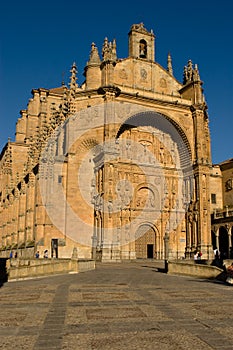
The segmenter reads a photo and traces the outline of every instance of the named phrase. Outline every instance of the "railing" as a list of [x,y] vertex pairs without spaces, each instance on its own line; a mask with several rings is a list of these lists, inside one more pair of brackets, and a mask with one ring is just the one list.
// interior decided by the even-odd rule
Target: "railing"
[[233,217],[233,207],[229,207],[227,206],[223,209],[215,209],[213,214],[212,215],[213,219],[218,219],[222,218]]

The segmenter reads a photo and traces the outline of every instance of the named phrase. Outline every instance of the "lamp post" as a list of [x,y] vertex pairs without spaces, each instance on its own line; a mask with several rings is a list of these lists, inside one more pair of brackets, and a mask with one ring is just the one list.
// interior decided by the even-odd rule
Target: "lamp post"
[[165,272],[168,272],[168,266],[169,250],[169,234],[166,230],[164,237],[164,252],[165,268]]

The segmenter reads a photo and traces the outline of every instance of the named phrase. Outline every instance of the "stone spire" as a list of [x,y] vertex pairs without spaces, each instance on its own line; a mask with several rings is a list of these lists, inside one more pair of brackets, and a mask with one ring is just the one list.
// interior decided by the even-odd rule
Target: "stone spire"
[[75,95],[78,85],[76,81],[77,80],[76,73],[77,75],[77,70],[76,63],[74,62],[70,71],[71,73],[70,81],[69,86],[70,86],[69,97],[69,103],[70,111],[71,113],[75,113],[76,109],[75,108]]
[[59,123],[64,121],[66,118],[69,111],[68,93],[68,90],[66,86],[64,86],[63,94],[63,98],[60,111],[60,116]]
[[99,65],[101,61],[99,55],[98,50],[94,42],[91,45],[91,50],[89,60],[87,64],[88,65]]
[[[94,42],[92,42],[91,46],[91,50],[89,58],[89,62],[88,60],[86,66],[84,69],[84,75],[86,78],[85,85],[85,89],[94,89],[98,88],[101,84],[101,71],[100,67],[101,65],[101,61],[98,50]],[[106,43],[106,48],[108,47],[108,43]]]
[[198,65],[196,64],[195,64],[193,69],[193,64],[191,60],[189,60],[187,66],[184,67],[183,80],[183,84],[186,84],[190,82],[200,82],[200,77],[198,69]]
[[189,94],[193,102],[193,107],[201,109],[205,111],[205,115],[207,116],[207,107],[204,96],[203,91],[202,85],[203,83],[200,78],[198,67],[196,63],[193,68],[193,64],[191,60],[189,60],[187,66],[184,67],[183,84],[186,92],[188,88],[189,90]]
[[184,66],[183,75],[183,84],[185,85],[188,79],[187,66]]
[[170,52],[168,53],[167,62],[167,70],[171,76],[172,75],[173,75],[172,60]]
[[8,146],[5,153],[4,166],[4,172],[9,175],[12,175],[12,149],[9,139],[8,142]]
[[187,68],[188,80],[188,81],[192,81],[193,73],[193,64],[191,60],[191,58],[188,62]]
[[193,64],[191,60],[191,58],[188,62],[187,66],[184,67],[183,82],[183,84],[189,83],[189,82],[193,81]]
[[200,81],[200,77],[199,73],[198,66],[199,65],[195,64],[193,72],[193,81],[198,82]]
[[112,48],[112,54],[113,60],[116,60],[117,58],[116,45],[116,41],[117,40],[113,39]]
[[107,36],[104,40],[104,42],[102,48],[102,53],[103,61],[116,61],[117,57],[116,52],[116,41],[114,38],[113,42],[109,42],[107,38]]
[[109,38],[105,37],[104,42],[102,48],[102,56],[104,60],[106,60],[109,50],[109,46],[108,39]]
[[75,96],[76,88],[77,90],[78,85],[76,81],[77,80],[76,73],[77,75],[77,70],[76,63],[74,62],[71,68],[70,72],[71,74],[69,86],[70,86],[70,94],[71,92],[72,96]]

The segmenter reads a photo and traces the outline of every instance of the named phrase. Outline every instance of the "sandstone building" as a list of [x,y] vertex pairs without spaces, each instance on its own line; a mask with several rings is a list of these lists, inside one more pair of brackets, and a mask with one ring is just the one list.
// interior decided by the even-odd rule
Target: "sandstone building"
[[76,64],[72,65],[69,86],[64,85],[50,89],[34,89],[26,110],[22,110],[16,126],[15,141],[8,141],[1,154],[0,167],[1,184],[0,193],[0,242],[1,256],[8,255],[9,250],[17,250],[20,256],[33,256],[36,250],[49,249],[49,255],[55,257],[70,257],[75,253],[81,258],[92,258],[104,261],[141,258],[191,258],[197,248],[201,250],[204,258],[212,258],[213,252],[211,229],[211,182],[213,178],[207,108],[197,66],[190,59],[184,69],[183,81],[179,82],[173,75],[171,55],[168,53],[167,68],[162,67],[155,59],[155,35],[141,24],[132,25],[128,37],[128,58],[118,59],[116,41],[105,38],[101,52],[92,43],[89,59],[84,70],[85,81],[78,86]]
[[211,193],[211,218],[212,238],[213,246],[223,253],[225,257],[233,259],[233,249],[232,251],[233,243],[233,158],[232,158],[213,166],[212,170],[211,179],[211,185],[210,189]]

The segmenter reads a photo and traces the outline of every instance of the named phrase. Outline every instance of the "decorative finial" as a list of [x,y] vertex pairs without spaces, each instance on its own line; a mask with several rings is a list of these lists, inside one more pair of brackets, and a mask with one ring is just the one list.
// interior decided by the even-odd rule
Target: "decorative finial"
[[193,81],[200,81],[200,77],[198,69],[198,65],[196,64],[195,64],[193,72]]
[[64,80],[65,74],[63,70],[62,75],[62,80],[61,85],[64,86],[65,84]]
[[109,38],[105,37],[104,42],[102,48],[102,57],[105,58],[107,53],[108,53],[109,46],[108,39]]
[[113,39],[112,48],[112,57],[115,61],[117,59],[116,44],[116,39]]
[[91,47],[90,57],[88,63],[87,61],[87,65],[92,64],[99,65],[101,61],[99,55],[98,50],[94,42],[92,42]]
[[107,38],[107,36],[104,40],[104,42],[102,48],[102,56],[104,61],[115,61],[117,59],[116,52],[116,41],[114,38],[113,42],[109,42]]
[[189,81],[192,81],[193,73],[193,65],[191,59],[188,61],[187,70],[187,77]]
[[[70,88],[68,102],[69,107],[69,111],[70,113],[74,113],[76,112],[75,97],[76,92],[78,85],[76,82],[77,78],[76,76],[77,72],[77,70],[76,63],[74,62],[70,71],[71,73],[70,82],[69,84]],[[64,99],[65,101],[65,98]]]
[[78,86],[76,82],[77,78],[76,76],[77,72],[77,70],[76,63],[74,62],[70,71],[71,73],[70,81],[69,85],[70,87],[70,91],[72,95],[75,94],[77,86]]
[[173,75],[172,60],[170,52],[168,53],[167,62],[167,70],[171,76],[172,75]]
[[187,66],[184,66],[183,75],[183,84],[186,84],[188,79]]

